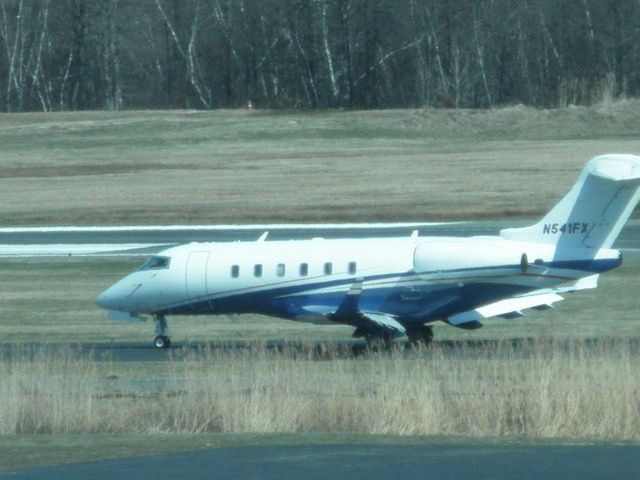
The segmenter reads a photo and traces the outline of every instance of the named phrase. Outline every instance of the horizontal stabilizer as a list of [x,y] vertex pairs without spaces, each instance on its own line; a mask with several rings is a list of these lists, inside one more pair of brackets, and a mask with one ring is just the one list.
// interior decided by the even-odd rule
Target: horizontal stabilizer
[[506,299],[480,307],[476,309],[460,313],[452,316],[448,318],[448,323],[457,326],[472,322],[477,322],[487,318],[499,316],[505,318],[515,318],[523,316],[522,310],[530,308],[551,308],[553,303],[564,299],[555,293],[546,293],[544,294],[528,295]]
[[566,284],[564,284],[554,288],[554,291],[561,293],[564,292],[591,289],[597,288],[599,276],[599,274],[595,274],[590,276],[581,278],[573,282]]

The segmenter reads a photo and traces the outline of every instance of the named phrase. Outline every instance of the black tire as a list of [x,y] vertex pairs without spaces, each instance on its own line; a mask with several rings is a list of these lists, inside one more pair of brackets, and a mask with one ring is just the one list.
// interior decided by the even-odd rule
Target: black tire
[[171,344],[171,342],[169,338],[165,336],[156,336],[154,340],[154,345],[156,348],[163,349],[169,348]]

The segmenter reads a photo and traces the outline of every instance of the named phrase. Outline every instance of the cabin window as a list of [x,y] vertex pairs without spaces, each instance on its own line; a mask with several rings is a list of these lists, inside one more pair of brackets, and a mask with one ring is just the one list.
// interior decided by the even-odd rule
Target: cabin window
[[254,265],[254,276],[256,277],[260,277],[262,276],[263,268],[261,264],[258,264]]
[[356,262],[352,262],[354,261],[348,263],[348,273],[352,275],[356,273],[357,271],[357,266]]
[[233,278],[237,278],[239,277],[240,269],[239,265],[232,265],[231,268],[231,277]]
[[285,273],[285,265],[283,264],[278,264],[276,267],[276,275],[279,277],[284,277]]
[[299,272],[300,276],[304,276],[303,277],[308,275],[308,264],[306,263],[301,263],[299,268]]
[[324,274],[327,275],[331,275],[333,270],[333,267],[331,262],[326,262],[324,265]]
[[164,256],[153,256],[146,261],[140,268],[140,271],[155,269],[168,269],[170,264],[170,257]]

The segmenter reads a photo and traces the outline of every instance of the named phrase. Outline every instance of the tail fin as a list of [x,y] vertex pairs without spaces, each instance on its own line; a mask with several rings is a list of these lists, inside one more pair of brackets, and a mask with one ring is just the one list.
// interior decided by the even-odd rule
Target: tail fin
[[505,239],[550,244],[555,244],[559,247],[580,248],[610,248],[634,209],[640,198],[640,156],[624,154],[610,154],[594,158],[585,166],[576,183],[566,196],[538,223],[528,227],[502,230],[499,235]]

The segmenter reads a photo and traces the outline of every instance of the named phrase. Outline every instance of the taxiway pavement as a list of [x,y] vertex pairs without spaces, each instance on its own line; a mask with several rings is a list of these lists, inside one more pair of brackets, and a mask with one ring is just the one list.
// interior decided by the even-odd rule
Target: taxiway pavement
[[[257,240],[264,232],[269,232],[267,240],[307,239],[320,237],[331,238],[398,237],[408,236],[416,229],[421,236],[456,236],[497,235],[501,229],[529,225],[535,221],[508,221],[495,221],[440,223],[304,225],[261,225],[243,226],[239,225],[203,226],[140,226],[118,227],[50,227],[0,228],[0,257],[22,257],[88,255],[96,256],[125,255],[148,255],[174,245],[195,242],[216,242]],[[640,250],[640,220],[631,220],[624,228],[616,244],[615,248]]]
[[90,478],[95,479],[129,478],[156,480],[165,478],[198,479],[240,479],[247,480],[330,479],[347,478],[355,480],[398,479],[481,480],[486,479],[535,480],[544,479],[581,480],[630,479],[637,478],[640,471],[640,446],[595,445],[581,446],[553,445],[491,445],[309,445],[287,446],[250,446],[100,461],[24,470],[2,474],[0,478],[23,479],[48,479]]

